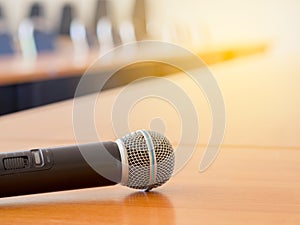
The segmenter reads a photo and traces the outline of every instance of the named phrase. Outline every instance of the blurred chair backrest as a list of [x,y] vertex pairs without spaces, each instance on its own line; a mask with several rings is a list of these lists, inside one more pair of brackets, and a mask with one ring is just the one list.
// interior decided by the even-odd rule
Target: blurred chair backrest
[[94,21],[95,27],[97,27],[98,21],[103,18],[105,18],[109,16],[108,13],[108,4],[107,0],[97,0],[96,4],[96,8]]
[[147,28],[146,13],[146,9],[147,9],[145,0],[135,0],[135,3],[132,18],[133,16],[133,23],[135,28],[135,32],[137,40],[142,40],[148,37]]
[[9,33],[2,33],[0,30],[0,55],[10,55],[14,54],[13,42],[12,37]]
[[70,36],[70,30],[71,24],[74,18],[75,18],[75,14],[74,7],[72,4],[68,3],[66,4],[65,4],[62,10],[61,21],[60,20],[59,34],[61,35],[65,35]]
[[3,10],[0,4],[0,20],[4,19]]
[[54,32],[50,31],[47,26],[47,24],[45,18],[45,12],[42,3],[37,2],[32,4],[30,10],[29,15],[29,19],[32,21],[33,25],[33,37],[35,45],[36,51],[38,53],[51,51],[55,50],[55,36]]
[[46,51],[53,51],[55,48],[55,34],[49,32],[43,31],[36,29],[34,29],[33,34],[34,39],[36,47],[37,54],[38,53]]
[[7,30],[5,21],[4,17],[4,13],[2,8],[0,5],[0,55],[10,55],[14,54],[13,40],[12,36],[8,30]]
[[95,18],[96,30],[96,34],[100,48],[101,49],[105,51],[109,50],[115,46],[121,43],[119,34],[115,27],[110,11],[110,7],[111,1],[109,0],[98,0],[96,6]]
[[31,18],[40,17],[40,18],[44,17],[45,13],[44,15],[44,9],[42,4],[37,2],[36,2],[32,4],[30,10],[28,17]]

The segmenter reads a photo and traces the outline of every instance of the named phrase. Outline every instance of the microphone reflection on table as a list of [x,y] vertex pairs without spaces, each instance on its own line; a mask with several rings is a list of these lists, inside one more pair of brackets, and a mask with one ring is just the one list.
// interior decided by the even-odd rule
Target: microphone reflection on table
[[[101,193],[97,188],[89,191],[76,191],[68,192],[62,195],[61,194],[53,195],[54,194],[44,195],[40,200],[39,195],[28,198],[26,202],[21,199],[4,199],[0,204],[0,214],[3,219],[9,218],[12,223],[21,224],[24,215],[30,220],[32,224],[39,224],[46,223],[53,220],[53,214],[48,212],[55,211],[55,220],[62,221],[66,220],[66,212],[72,212],[72,221],[80,221],[83,217],[87,217],[87,222],[82,224],[104,224],[113,222],[119,224],[162,224],[175,224],[175,216],[174,207],[171,200],[166,196],[157,192],[136,192],[127,196],[112,200],[114,195],[113,193],[108,195]],[[31,217],[26,212],[34,212]]]

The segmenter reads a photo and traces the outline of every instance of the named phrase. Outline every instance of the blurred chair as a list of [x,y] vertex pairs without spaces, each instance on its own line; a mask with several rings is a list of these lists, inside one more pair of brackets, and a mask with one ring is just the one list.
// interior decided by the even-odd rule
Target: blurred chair
[[30,8],[30,13],[29,11],[28,17],[31,18],[44,17],[45,15],[43,5],[40,3],[36,2],[32,4]]
[[135,33],[137,41],[138,40],[142,40],[147,38],[148,37],[147,28],[146,13],[147,7],[146,9],[146,4],[145,0],[135,0],[135,3],[133,13],[132,15],[133,19],[133,24],[135,28]]
[[70,30],[71,24],[75,17],[75,14],[73,5],[69,3],[68,3],[66,4],[65,4],[62,10],[62,12],[60,24],[59,29],[59,34],[62,35],[70,36]]
[[132,22],[132,21],[127,20],[129,21],[122,21],[120,25],[119,26],[119,31],[120,37],[122,44],[126,44],[127,43],[136,41],[136,38],[134,26]]
[[96,18],[95,16],[96,24],[96,32],[98,40],[100,47],[100,53],[103,54],[112,49],[115,45],[115,38],[113,37],[117,34],[114,32],[113,25],[111,19],[109,15],[108,2],[107,0],[99,0],[97,1],[96,12]]
[[50,52],[55,50],[56,35],[55,35],[54,31],[50,29],[48,24],[45,18],[45,13],[43,5],[40,3],[33,3],[28,14],[28,18],[24,20],[20,23],[19,30],[19,37],[21,49],[24,57],[34,57],[38,54],[44,52]]
[[43,30],[35,29],[34,28],[33,35],[34,39],[36,48],[36,50],[38,53],[45,52],[50,52],[55,50],[55,34],[51,32]]
[[3,10],[0,4],[0,20],[3,20],[4,19]]
[[97,35],[100,47],[100,50],[103,54],[107,52],[113,48],[114,46],[113,33],[111,21],[107,18],[104,17],[104,18],[99,19],[98,23],[97,24]]
[[12,37],[9,33],[2,33],[2,31],[0,31],[0,55],[10,55],[14,54],[13,42]]
[[89,45],[88,45],[86,29],[83,22],[81,20],[77,19],[73,19],[70,26],[70,36],[73,44],[74,54],[75,59],[79,61],[77,62],[83,62],[86,58],[88,54],[89,50]]
[[110,16],[108,15],[108,4],[107,0],[97,0],[96,4],[96,8],[94,21],[94,23],[96,29],[99,19],[106,17]]
[[49,30],[47,22],[45,18],[45,12],[44,8],[42,4],[35,2],[37,3],[33,3],[30,10],[29,17],[33,24],[33,36],[37,53],[53,51],[55,48],[55,35],[53,31]]
[[64,46],[66,49],[66,45],[70,45],[70,43],[74,54],[74,58],[77,60],[78,58],[78,62],[82,61],[86,58],[89,51],[89,46],[87,37],[87,33],[85,25],[79,18],[76,13],[75,6],[70,3],[67,3],[63,6],[62,10],[61,19],[59,27],[59,35],[64,38],[59,40],[63,42],[65,46]]
[[13,45],[13,39],[11,34],[8,30],[5,22],[3,10],[1,6],[0,7],[0,55],[11,55],[15,53]]

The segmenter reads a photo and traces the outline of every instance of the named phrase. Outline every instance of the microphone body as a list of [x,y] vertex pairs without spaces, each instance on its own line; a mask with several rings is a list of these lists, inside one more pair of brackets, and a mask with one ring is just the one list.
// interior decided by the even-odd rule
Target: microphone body
[[120,183],[125,186],[136,189],[149,190],[160,186],[169,180],[174,170],[175,159],[173,149],[167,138],[160,134],[153,131],[139,130],[126,135],[114,142],[100,142],[63,147],[38,149],[0,154],[0,197],[6,197],[77,189],[106,186],[114,185]]
[[[119,149],[115,142],[104,142],[100,143],[95,143],[54,148],[40,149],[35,149],[27,151],[22,151],[10,153],[4,153],[0,154],[0,197],[6,197],[58,191],[87,188],[114,185],[120,181],[122,169],[119,163],[115,163],[121,161]],[[92,151],[97,149],[97,168],[111,174],[115,179],[112,181],[102,176],[93,169],[86,161],[83,157],[81,151]],[[108,157],[107,151],[114,157]]]

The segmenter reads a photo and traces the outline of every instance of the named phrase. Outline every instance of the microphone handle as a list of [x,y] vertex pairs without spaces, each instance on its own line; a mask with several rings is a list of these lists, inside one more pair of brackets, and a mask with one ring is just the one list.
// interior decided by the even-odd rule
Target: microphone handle
[[[4,153],[0,154],[0,197],[6,197],[32,194],[77,189],[113,185],[120,181],[122,171],[120,161],[120,154],[118,146],[115,142],[103,142],[99,143],[93,143],[80,145],[80,150],[78,145],[64,147],[41,149],[35,149],[27,151],[23,151],[10,153]],[[102,176],[93,169],[86,161],[80,151],[93,151],[97,153],[97,170],[108,172],[114,176],[115,181],[112,181]],[[114,157],[108,157],[108,152]]]

